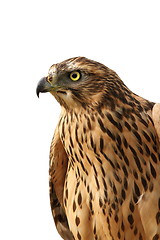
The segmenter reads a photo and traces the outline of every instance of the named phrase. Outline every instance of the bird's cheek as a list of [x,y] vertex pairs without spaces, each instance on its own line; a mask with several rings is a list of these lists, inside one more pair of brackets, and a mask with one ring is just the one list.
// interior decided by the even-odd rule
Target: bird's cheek
[[58,92],[58,96],[62,99],[63,99],[63,100],[69,108],[74,108],[78,106],[78,104],[75,100],[74,98],[73,100],[73,96],[71,92],[71,91],[68,90],[64,92],[67,94],[64,94],[60,92]]

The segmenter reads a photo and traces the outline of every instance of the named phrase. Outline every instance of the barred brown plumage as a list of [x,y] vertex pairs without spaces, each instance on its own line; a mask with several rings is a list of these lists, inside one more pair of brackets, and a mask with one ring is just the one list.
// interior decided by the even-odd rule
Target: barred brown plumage
[[63,239],[68,240],[112,240],[121,239],[130,240],[155,240],[160,238],[160,167],[159,163],[160,157],[160,104],[153,103],[138,96],[128,89],[116,73],[102,64],[83,57],[79,57],[66,60],[61,63],[52,65],[49,71],[48,77],[42,79],[37,87],[37,94],[48,91],[55,97],[62,107],[61,115],[52,142],[50,150],[50,195],[52,211],[56,226]]

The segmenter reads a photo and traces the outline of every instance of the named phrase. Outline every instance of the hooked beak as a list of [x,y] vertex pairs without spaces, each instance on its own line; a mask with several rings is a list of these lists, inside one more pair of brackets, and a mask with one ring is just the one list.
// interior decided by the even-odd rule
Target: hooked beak
[[49,82],[47,77],[43,77],[43,79],[42,77],[38,83],[36,90],[36,93],[39,98],[39,93],[43,93],[52,91],[56,91],[57,87],[57,85],[55,84],[51,84],[53,83]]

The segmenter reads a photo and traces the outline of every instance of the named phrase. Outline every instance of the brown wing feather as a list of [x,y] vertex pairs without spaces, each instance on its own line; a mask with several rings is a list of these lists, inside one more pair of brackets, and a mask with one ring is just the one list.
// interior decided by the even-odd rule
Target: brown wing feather
[[153,108],[152,113],[152,117],[155,127],[157,134],[159,138],[160,141],[160,103],[156,103]]
[[50,200],[53,217],[58,231],[62,238],[66,240],[72,240],[74,239],[72,234],[69,229],[67,218],[64,210],[63,203],[63,193],[65,176],[68,164],[68,160],[67,156],[60,139],[59,134],[57,129],[56,129],[53,140],[52,141],[50,151],[50,167],[49,171],[50,177]]

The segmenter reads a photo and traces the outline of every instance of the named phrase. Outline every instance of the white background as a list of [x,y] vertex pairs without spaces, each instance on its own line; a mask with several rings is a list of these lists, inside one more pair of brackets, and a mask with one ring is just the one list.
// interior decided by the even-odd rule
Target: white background
[[122,0],[98,1],[82,0],[78,1],[64,0],[47,0],[43,1],[39,0],[5,0],[0,7],[0,80],[0,144],[1,148],[0,155],[0,239],[5,240],[15,239],[32,240],[59,240],[60,238],[56,232],[50,210],[48,190],[48,163],[49,147],[54,130],[61,109],[55,99],[49,94],[41,94],[39,100],[36,96],[35,91],[37,83],[41,77],[46,75],[50,65],[71,57],[84,56],[101,62],[115,70],[129,88],[138,94],[152,101],[160,102],[159,84],[160,80],[160,8],[159,1],[140,0],[136,1]]

